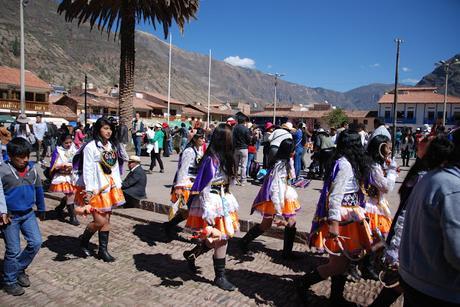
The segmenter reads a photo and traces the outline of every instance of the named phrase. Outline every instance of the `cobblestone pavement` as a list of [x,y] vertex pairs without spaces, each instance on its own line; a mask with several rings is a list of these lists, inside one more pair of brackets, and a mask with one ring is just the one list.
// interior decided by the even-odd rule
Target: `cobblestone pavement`
[[[241,256],[235,246],[234,241],[230,242],[227,270],[228,277],[239,289],[234,292],[226,292],[212,285],[212,281],[214,277],[211,251],[200,257],[197,262],[201,269],[198,275],[191,274],[182,255],[183,251],[193,246],[187,239],[187,234],[181,233],[179,239],[168,242],[161,230],[160,225],[166,216],[144,211],[140,209],[121,209],[125,215],[141,216],[153,222],[144,223],[117,216],[112,217],[112,230],[110,234],[109,250],[118,259],[113,263],[105,263],[92,257],[85,259],[80,257],[77,239],[90,219],[80,218],[82,225],[75,227],[54,218],[50,212],[48,221],[40,222],[43,240],[43,247],[27,272],[32,283],[31,287],[26,289],[26,294],[20,297],[9,296],[0,290],[0,306],[88,306],[148,306],[152,305],[169,306],[185,305],[190,306],[224,306],[248,306],[261,305],[294,306],[298,304],[292,280],[325,259],[319,256],[312,256],[305,253],[306,247],[297,243],[294,248],[299,259],[294,262],[284,261],[279,258],[282,241],[265,237],[255,241],[252,246],[252,254]],[[376,282],[367,282],[363,280],[357,283],[347,283],[345,293],[346,298],[364,305],[368,304],[380,289]],[[325,281],[312,287],[314,294],[312,298],[312,306],[325,306],[329,292],[329,281]],[[58,202],[47,199],[48,210],[56,206]],[[0,255],[4,254],[4,246],[0,243]],[[97,235],[91,241],[97,248]]]

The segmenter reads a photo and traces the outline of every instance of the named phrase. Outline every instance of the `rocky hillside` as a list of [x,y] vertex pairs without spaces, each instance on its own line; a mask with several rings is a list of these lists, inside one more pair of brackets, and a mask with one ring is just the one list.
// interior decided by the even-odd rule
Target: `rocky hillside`
[[[108,38],[107,34],[94,31],[90,33],[88,25],[83,25],[79,28],[74,24],[65,23],[63,16],[57,14],[57,1],[50,0],[30,1],[25,11],[26,53],[26,69],[31,70],[50,83],[62,84],[68,87],[79,84],[87,72],[90,81],[100,87],[108,87],[118,82],[119,44],[113,37]],[[273,101],[273,77],[258,71],[232,66],[221,61],[213,61],[212,95],[214,100],[222,102],[244,101],[260,107]],[[332,104],[348,108],[376,109],[376,102],[387,88],[387,85],[372,85],[356,89],[345,93],[319,88],[312,88],[280,80],[278,90],[280,103],[310,103],[327,101]],[[135,87],[139,89],[157,91],[161,93],[167,93],[168,53],[168,45],[151,34],[137,31],[136,38],[136,72]],[[189,52],[173,47],[172,97],[189,102],[203,102],[207,100],[208,68],[208,60],[206,56]],[[0,65],[19,67],[19,9],[16,1],[8,0],[0,0]]]
[[[444,93],[445,87],[445,71],[443,66],[439,66],[431,73],[422,78],[422,80],[416,86],[437,86],[440,93]],[[456,96],[460,96],[460,64],[455,65],[451,65],[449,71],[448,90],[448,94]],[[460,52],[447,61],[451,61],[457,59],[460,61]]]

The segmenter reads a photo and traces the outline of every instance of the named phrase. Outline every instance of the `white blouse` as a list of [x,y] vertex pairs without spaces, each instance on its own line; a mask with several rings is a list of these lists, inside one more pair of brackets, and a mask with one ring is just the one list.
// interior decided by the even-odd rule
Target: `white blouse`
[[341,221],[341,212],[340,210],[344,196],[347,194],[354,193],[359,191],[359,185],[358,181],[355,177],[352,167],[348,160],[344,157],[337,159],[338,163],[339,170],[334,180],[331,184],[329,196],[329,207],[328,216],[329,220]]
[[[191,166],[197,167],[195,162],[198,154],[198,160],[203,156],[202,145],[199,149],[195,148],[195,150],[191,147],[186,148],[183,152],[181,158],[181,165],[178,171],[176,181],[175,187],[185,187],[191,183],[190,179],[196,177],[196,174],[190,174],[189,171]],[[196,150],[196,155],[195,153]]]
[[108,175],[104,173],[100,165],[102,150],[112,150],[112,146],[110,142],[104,147],[100,141],[97,142],[93,140],[85,146],[83,153],[84,154],[83,167],[83,173],[82,175],[86,191],[90,191],[96,194],[103,192],[108,192],[110,189],[110,177],[112,178],[116,187],[121,188],[122,183],[120,173],[118,159],[116,162],[111,168],[112,173]]

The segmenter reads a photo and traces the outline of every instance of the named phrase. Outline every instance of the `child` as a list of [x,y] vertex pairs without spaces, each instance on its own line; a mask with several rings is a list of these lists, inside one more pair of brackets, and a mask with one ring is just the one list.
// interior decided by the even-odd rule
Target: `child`
[[[24,294],[24,287],[30,287],[30,282],[25,271],[31,263],[41,247],[42,240],[40,231],[33,208],[36,204],[38,211],[38,215],[43,221],[45,212],[44,194],[40,178],[35,167],[29,164],[30,150],[31,152],[30,144],[23,138],[15,138],[7,144],[7,150],[10,160],[0,165],[0,173],[1,183],[3,187],[3,193],[0,193],[0,217],[5,245],[4,267],[3,272],[4,291],[11,295],[18,296]],[[20,237],[21,232],[27,242],[25,249],[21,252]],[[4,215],[8,212],[8,216]]]
[[68,134],[63,134],[60,139],[60,145],[56,147],[52,155],[50,166],[50,172],[53,178],[49,190],[51,192],[57,192],[64,193],[65,196],[58,207],[54,210],[61,216],[63,208],[66,204],[70,217],[70,224],[77,226],[80,224],[76,217],[74,207],[75,189],[76,177],[72,170],[72,161],[77,151],[76,147],[73,143],[72,136]]
[[284,233],[284,239],[283,258],[290,258],[292,255],[292,250],[296,232],[295,223],[296,212],[300,209],[300,205],[296,191],[289,185],[289,181],[292,168],[290,162],[295,149],[294,142],[292,139],[284,139],[281,143],[275,157],[275,162],[265,177],[264,182],[252,206],[251,214],[255,211],[259,212],[263,217],[262,222],[252,227],[244,237],[239,242],[239,247],[243,252],[247,252],[249,243],[262,234],[271,227],[275,216],[281,216],[286,222]]
[[[214,247],[214,254],[213,259],[215,275],[214,283],[220,288],[229,291],[235,290],[235,286],[226,279],[225,272],[227,241],[239,230],[239,225],[237,212],[239,206],[235,198],[229,191],[229,184],[235,176],[234,150],[232,140],[232,130],[225,124],[220,124],[214,131],[208,148],[199,166],[198,173],[191,190],[191,195],[188,203],[189,211],[186,227],[197,234],[204,241],[191,250],[183,253],[191,269],[195,271],[195,258]],[[204,238],[203,233],[219,233],[218,238],[211,241]],[[218,231],[210,231],[208,226],[212,226]]]
[[93,234],[97,231],[99,232],[99,247],[98,256],[105,262],[112,262],[116,259],[110,255],[107,249],[109,238],[111,212],[114,207],[122,205],[126,202],[121,188],[122,184],[120,172],[119,158],[123,155],[123,149],[116,141],[114,132],[115,128],[114,123],[104,117],[100,117],[95,123],[93,129],[93,140],[81,148],[83,155],[83,163],[79,162],[76,166],[81,172],[78,182],[76,201],[77,205],[82,207],[89,206],[91,210],[85,210],[86,213],[91,213],[93,217],[93,221],[89,224],[80,238],[82,251],[85,257],[89,257],[93,254],[89,248],[89,242]]

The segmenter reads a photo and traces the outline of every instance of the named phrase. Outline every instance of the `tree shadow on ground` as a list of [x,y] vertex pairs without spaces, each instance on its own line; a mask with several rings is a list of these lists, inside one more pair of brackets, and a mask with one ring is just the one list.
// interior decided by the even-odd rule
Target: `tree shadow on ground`
[[[255,300],[257,304],[280,306],[299,306],[301,303],[296,292],[296,278],[300,277],[297,275],[287,275],[281,276],[268,273],[251,271],[243,269],[228,269],[226,272],[227,277],[234,285],[238,287],[238,291],[244,295]],[[325,297],[316,295],[312,292],[309,292],[308,306],[322,306],[326,305],[328,301]]]
[[[66,261],[79,259],[84,257],[84,256],[80,248],[80,239],[76,237],[65,236],[59,235],[50,235],[44,243],[43,241],[42,247],[46,247],[57,255],[53,258],[53,261]],[[94,250],[97,246],[90,242],[90,249]]]
[[138,271],[144,271],[149,272],[161,279],[161,283],[155,286],[164,286],[166,287],[177,288],[183,285],[184,281],[188,281],[191,280],[197,282],[208,283],[208,284],[212,283],[210,280],[190,272],[186,261],[174,259],[168,254],[148,254],[142,253],[133,255],[134,263]]
[[280,249],[278,250],[271,249],[267,247],[261,242],[256,240],[250,243],[248,253],[244,254],[241,251],[238,247],[237,243],[239,239],[234,239],[230,241],[228,248],[227,254],[231,256],[236,260],[240,262],[252,261],[256,258],[253,256],[257,253],[263,253],[270,257],[273,263],[280,264],[289,268],[295,272],[307,272],[321,264],[327,262],[327,258],[320,255],[313,254],[306,251],[301,252],[299,251],[292,251],[294,258],[290,259],[284,259],[282,256],[282,249],[283,241],[280,239]]
[[[146,242],[150,246],[155,246],[157,242],[164,243],[168,243],[174,240],[185,242],[191,242],[184,238],[179,235],[176,235],[172,237],[167,236],[165,232],[161,223],[153,222],[148,223],[150,224],[137,224],[133,226],[133,234],[137,236],[142,242]],[[182,229],[176,226],[176,230],[180,231]]]

